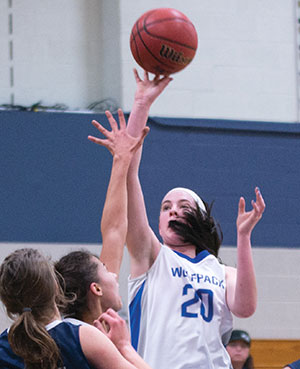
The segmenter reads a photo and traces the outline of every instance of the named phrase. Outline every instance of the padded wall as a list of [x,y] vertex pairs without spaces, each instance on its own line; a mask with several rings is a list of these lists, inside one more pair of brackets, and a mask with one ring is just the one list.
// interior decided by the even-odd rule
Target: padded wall
[[[146,139],[140,173],[150,222],[156,232],[160,202],[165,192],[175,186],[190,187],[196,191],[208,202],[215,200],[213,213],[220,222],[224,233],[224,245],[235,245],[236,234],[235,225],[239,197],[243,195],[247,200],[247,210],[254,195],[254,188],[257,184],[264,195],[267,207],[264,217],[253,233],[253,246],[277,246],[300,247],[299,234],[300,195],[299,186],[300,124],[257,122],[160,118],[154,117],[149,120],[151,131]],[[98,134],[90,123],[93,118],[106,123],[106,116],[87,114],[18,112],[0,111],[0,166],[1,174],[0,201],[1,207],[0,242],[49,242],[100,243],[99,224],[111,167],[111,156],[105,149],[87,141],[88,134]]]

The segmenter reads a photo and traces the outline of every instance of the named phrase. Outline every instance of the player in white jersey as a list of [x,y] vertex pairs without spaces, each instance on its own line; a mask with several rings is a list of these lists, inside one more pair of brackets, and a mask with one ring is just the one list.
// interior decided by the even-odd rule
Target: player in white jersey
[[[169,192],[162,201],[159,223],[159,229],[164,245],[161,244],[149,225],[138,174],[141,152],[137,152],[131,163],[127,178],[128,198],[128,224],[127,245],[131,260],[131,274],[129,285],[132,337],[138,351],[154,369],[167,369],[230,368],[230,360],[222,342],[222,336],[228,334],[231,328],[231,312],[239,317],[249,317],[256,310],[257,294],[250,239],[253,228],[261,217],[265,207],[264,201],[258,188],[255,189],[256,201],[252,201],[252,211],[246,212],[244,198],[240,198],[237,221],[237,269],[221,265],[216,258],[218,249],[209,256],[206,250],[211,249],[208,243],[215,242],[215,226],[211,220],[209,209],[197,195],[189,190],[180,188]],[[137,87],[134,104],[128,122],[129,133],[134,136],[139,134],[145,125],[151,105],[172,79],[157,76],[151,81],[146,71],[142,80],[135,69]],[[196,222],[186,220],[187,213],[194,213]],[[184,232],[180,224],[188,223],[191,232]],[[198,238],[197,230],[205,233]],[[210,223],[211,231],[206,227]]]
[[[155,368],[220,368],[230,368],[230,361],[222,341],[222,336],[226,339],[232,328],[232,319],[231,314],[225,302],[225,273],[224,268],[215,257],[205,250],[201,252],[193,259],[171,249],[166,246],[162,246],[158,256],[149,271],[140,277],[130,280],[129,288],[131,331],[133,345],[144,359]],[[159,327],[163,327],[164,333],[158,334]]]

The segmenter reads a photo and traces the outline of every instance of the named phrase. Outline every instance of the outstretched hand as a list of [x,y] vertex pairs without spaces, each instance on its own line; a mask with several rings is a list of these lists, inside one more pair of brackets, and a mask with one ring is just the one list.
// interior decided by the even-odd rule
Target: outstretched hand
[[134,69],[134,75],[137,85],[135,96],[135,101],[144,104],[149,104],[151,105],[154,101],[162,92],[170,82],[172,78],[168,76],[164,76],[156,75],[151,81],[149,78],[149,73],[144,70],[144,74],[143,79],[140,77],[136,69]]
[[238,215],[236,223],[237,225],[237,230],[240,235],[250,235],[253,229],[258,222],[260,220],[265,209],[265,203],[263,198],[258,187],[255,188],[256,197],[256,201],[252,200],[251,203],[253,208],[250,212],[246,212],[245,207],[245,200],[242,196],[239,201]]
[[[130,344],[130,335],[126,323],[114,310],[110,308],[97,319],[92,324],[103,333],[114,343],[116,347],[120,350],[125,346]],[[103,323],[109,328],[107,332],[103,327]]]
[[119,121],[120,128],[110,112],[108,111],[105,112],[106,116],[108,119],[112,130],[110,132],[106,129],[97,121],[93,120],[92,123],[107,139],[102,139],[92,136],[88,136],[89,140],[97,144],[101,145],[105,147],[110,151],[113,156],[118,155],[121,157],[129,153],[133,155],[142,144],[145,137],[149,131],[149,127],[145,127],[142,131],[139,137],[134,137],[130,136],[127,130],[125,118],[123,113],[121,109],[118,109],[118,113]]

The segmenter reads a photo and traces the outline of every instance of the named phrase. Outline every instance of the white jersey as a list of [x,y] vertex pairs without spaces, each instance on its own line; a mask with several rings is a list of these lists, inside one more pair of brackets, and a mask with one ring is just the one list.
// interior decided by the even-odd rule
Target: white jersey
[[225,295],[225,267],[212,255],[205,251],[200,252],[194,259],[173,250],[163,244],[158,256],[148,272],[134,279],[129,279],[129,308],[132,343],[138,352],[153,369],[227,369],[231,368],[230,358],[224,346],[230,335],[232,328],[232,315],[227,307]]

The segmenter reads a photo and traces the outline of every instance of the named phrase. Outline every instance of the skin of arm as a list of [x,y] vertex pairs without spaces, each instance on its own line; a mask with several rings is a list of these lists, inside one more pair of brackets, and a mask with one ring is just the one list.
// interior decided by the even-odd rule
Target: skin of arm
[[264,200],[257,186],[255,190],[256,196],[256,201],[252,201],[252,210],[248,212],[245,211],[245,201],[243,197],[240,197],[237,221],[237,268],[226,267],[226,294],[227,304],[231,312],[238,317],[248,317],[255,313],[257,301],[257,291],[255,273],[251,248],[251,233],[255,226],[261,218],[265,208]]
[[[99,317],[99,319],[94,321],[94,326],[103,332],[115,345],[119,351],[124,357],[138,368],[151,369],[137,353],[133,348],[130,342],[130,337],[129,332],[127,328],[126,323],[113,309],[109,309]],[[103,328],[103,321],[108,328],[108,332],[105,332]]]
[[[135,277],[147,271],[155,260],[160,248],[160,243],[150,227],[148,222],[142,189],[140,183],[138,174],[142,150],[140,148],[133,157],[127,176],[128,206],[128,222],[127,245],[131,258],[131,276]],[[155,99],[160,95],[170,82],[173,79],[167,76],[161,77],[156,75],[153,80],[150,80],[147,72],[144,72],[144,79],[140,78],[136,70],[134,70],[134,74],[137,85],[133,107],[128,120],[128,131],[133,137],[137,136],[146,125],[150,108]]]
[[137,368],[142,369],[151,369],[136,352],[129,342],[124,342],[120,345],[121,349],[120,351],[109,338],[97,328],[92,326],[80,326],[79,333],[80,341],[83,352],[90,364],[97,369],[133,369]]
[[104,146],[110,151],[113,156],[113,163],[105,202],[102,215],[101,226],[102,239],[103,243],[100,259],[106,266],[109,271],[119,275],[122,259],[127,230],[127,187],[126,182],[128,169],[132,158],[135,152],[142,142],[145,136],[148,132],[149,128],[142,129],[137,137],[131,137],[128,133],[124,116],[120,108],[118,111],[120,126],[119,130],[117,123],[109,111],[105,112],[112,130],[109,133],[102,125],[95,121],[91,123],[106,137],[106,141],[89,135],[88,139],[93,142]]

